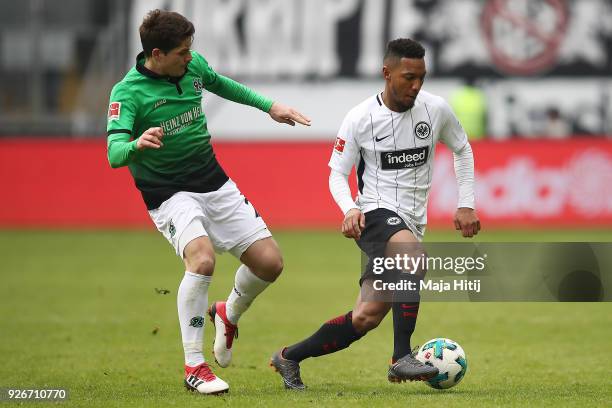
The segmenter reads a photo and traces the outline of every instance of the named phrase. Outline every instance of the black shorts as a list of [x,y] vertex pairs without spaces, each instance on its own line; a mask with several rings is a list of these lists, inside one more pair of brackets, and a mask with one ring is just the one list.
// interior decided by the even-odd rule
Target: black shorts
[[360,287],[365,279],[372,278],[376,276],[373,272],[373,259],[377,257],[384,257],[387,243],[392,236],[399,231],[404,230],[411,231],[405,222],[396,212],[383,208],[379,208],[365,213],[365,227],[361,235],[360,239],[356,241],[364,256],[362,256],[362,272],[359,282]]

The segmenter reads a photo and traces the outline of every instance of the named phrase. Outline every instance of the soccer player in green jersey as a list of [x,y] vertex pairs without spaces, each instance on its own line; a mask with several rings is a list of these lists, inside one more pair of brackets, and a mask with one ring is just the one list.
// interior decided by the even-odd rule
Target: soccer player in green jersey
[[178,13],[154,10],[145,17],[139,31],[144,52],[137,56],[136,64],[111,91],[108,115],[108,160],[113,168],[128,166],[153,221],[184,262],[186,271],[178,290],[177,300],[180,325],[185,356],[185,387],[203,394],[214,394],[228,391],[228,384],[214,375],[205,361],[202,351],[205,314],[208,304],[208,290],[215,264],[215,252],[230,252],[242,262],[236,273],[235,284],[226,302],[216,302],[207,310],[215,326],[214,356],[221,367],[229,366],[233,340],[237,333],[237,321],[258,295],[279,276],[283,268],[282,253],[258,213],[223,170],[217,161],[211,145],[206,119],[201,106],[203,89],[232,101],[252,106],[268,113],[275,121],[292,125],[296,123],[310,126],[310,120],[295,110],[263,97],[245,86],[216,73],[201,55],[190,49],[195,30],[193,24]]

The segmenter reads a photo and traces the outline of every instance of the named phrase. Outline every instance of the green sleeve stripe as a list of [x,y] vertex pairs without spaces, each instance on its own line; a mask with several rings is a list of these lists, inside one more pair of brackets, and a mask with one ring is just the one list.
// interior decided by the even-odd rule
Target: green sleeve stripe
[[113,134],[127,134],[131,135],[132,134],[131,130],[127,129],[116,129],[114,130],[110,130],[107,132],[107,136],[109,136]]

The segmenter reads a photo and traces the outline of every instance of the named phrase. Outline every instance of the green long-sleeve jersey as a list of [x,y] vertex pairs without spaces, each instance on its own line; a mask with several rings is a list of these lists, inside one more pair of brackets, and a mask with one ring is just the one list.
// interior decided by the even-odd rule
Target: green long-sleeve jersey
[[[249,105],[268,112],[272,105],[272,101],[256,93],[245,86],[215,72],[201,55],[192,50],[192,59],[184,75],[178,78],[158,75],[144,67],[144,53],[138,55],[136,65],[113,87],[110,98],[107,127],[107,149],[109,164],[114,168],[127,165],[148,209],[155,209],[176,192],[185,191],[204,193],[217,190],[229,179],[217,161],[211,145],[206,118],[202,109],[202,91],[205,89],[231,101]],[[136,150],[137,137],[151,127],[160,127],[164,130],[163,148]]]

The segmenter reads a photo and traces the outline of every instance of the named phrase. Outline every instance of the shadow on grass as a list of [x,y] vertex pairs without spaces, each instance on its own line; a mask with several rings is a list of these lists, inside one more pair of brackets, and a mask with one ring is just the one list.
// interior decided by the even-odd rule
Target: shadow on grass
[[439,390],[432,388],[420,383],[386,384],[383,387],[377,384],[370,387],[362,386],[348,385],[345,383],[340,383],[324,382],[326,383],[310,385],[305,391],[297,391],[285,390],[280,384],[272,386],[261,387],[258,391],[269,396],[272,393],[298,399],[335,399],[340,398],[359,399],[387,399],[390,397],[399,397],[404,396],[429,398],[430,397],[450,397],[455,396],[463,398],[479,398],[490,395],[490,390],[463,388],[459,386],[451,389]]

